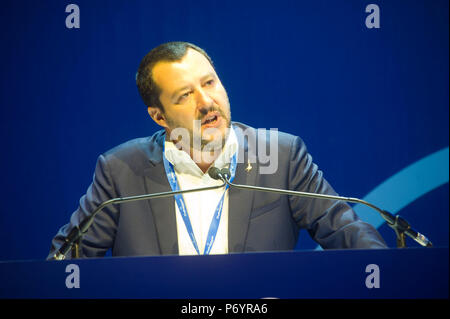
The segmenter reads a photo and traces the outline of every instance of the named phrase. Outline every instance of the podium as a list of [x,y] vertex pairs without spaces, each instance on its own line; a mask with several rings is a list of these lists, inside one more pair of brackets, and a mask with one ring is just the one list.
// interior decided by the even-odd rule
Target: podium
[[393,249],[266,252],[202,256],[175,256],[91,258],[61,261],[12,261],[0,262],[0,298],[134,298],[202,299],[219,298],[233,299],[262,298],[383,298],[449,298],[449,266],[448,262],[449,250],[445,248],[417,248]]

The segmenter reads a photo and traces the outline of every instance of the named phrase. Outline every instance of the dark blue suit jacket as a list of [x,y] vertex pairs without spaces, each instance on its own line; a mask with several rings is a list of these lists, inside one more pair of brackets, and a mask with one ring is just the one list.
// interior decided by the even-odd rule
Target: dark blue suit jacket
[[[349,206],[343,202],[282,195],[231,188],[229,192],[229,217],[228,228],[229,252],[290,250],[295,247],[300,229],[306,229],[314,240],[326,249],[355,248],[386,248],[385,243],[376,230],[370,225],[360,220]],[[113,256],[159,255],[178,254],[178,247],[174,197],[126,203],[106,207],[97,215],[93,224],[83,237],[80,254],[85,257],[103,256],[111,247]],[[162,159],[162,148],[165,136],[165,131],[159,131],[150,137],[131,140],[99,156],[93,181],[86,194],[80,200],[80,206],[72,215],[69,223],[61,228],[53,240],[50,255],[60,246],[67,233],[102,202],[112,198],[169,191],[171,189],[166,176]],[[279,132],[278,137],[278,170],[272,174],[260,174],[261,162],[253,163],[250,172],[245,171],[249,154],[248,140],[264,138],[264,143],[268,143],[268,137],[258,136],[257,131],[243,124],[234,122],[235,131],[239,142],[238,161],[234,183],[337,195],[308,154],[305,144],[299,137]],[[241,133],[245,130],[245,136]]]

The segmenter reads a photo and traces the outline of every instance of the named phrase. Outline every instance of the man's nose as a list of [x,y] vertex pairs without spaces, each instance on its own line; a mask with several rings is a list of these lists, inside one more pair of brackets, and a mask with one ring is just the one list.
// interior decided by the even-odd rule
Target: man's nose
[[196,96],[197,108],[202,109],[211,107],[213,104],[213,100],[210,96],[205,90],[201,89],[200,88],[197,92]]

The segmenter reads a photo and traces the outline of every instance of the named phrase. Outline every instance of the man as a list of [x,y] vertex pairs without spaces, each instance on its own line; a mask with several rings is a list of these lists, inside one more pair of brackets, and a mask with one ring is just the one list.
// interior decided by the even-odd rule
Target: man
[[[160,45],[145,56],[140,65],[136,78],[138,89],[152,119],[164,129],[147,138],[139,138],[123,144],[99,156],[93,182],[81,200],[78,210],[73,213],[69,224],[64,225],[53,240],[49,258],[59,248],[68,232],[106,200],[119,197],[220,185],[220,181],[212,179],[208,174],[210,167],[229,168],[235,183],[328,194],[336,194],[311,159],[302,140],[289,134],[279,133],[275,139],[241,123],[232,122],[228,97],[210,58],[201,48],[187,42],[171,42]],[[80,252],[83,257],[103,256],[109,248],[114,256],[158,255],[177,254],[223,254],[235,252],[289,250],[295,247],[300,229],[305,229],[324,248],[385,248],[384,241],[373,227],[361,221],[345,202],[297,197],[223,187],[218,189],[191,193],[168,198],[139,201],[107,206],[97,216],[82,240]],[[264,173],[263,156],[254,149],[256,145],[274,150],[276,167]]]

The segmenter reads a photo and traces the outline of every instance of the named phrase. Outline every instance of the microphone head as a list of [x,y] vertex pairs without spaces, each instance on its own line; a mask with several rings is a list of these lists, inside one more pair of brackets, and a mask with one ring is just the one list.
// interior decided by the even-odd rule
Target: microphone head
[[224,168],[220,170],[220,174],[228,180],[229,178],[230,180],[231,175],[230,170],[228,168]]
[[208,175],[212,178],[216,180],[220,180],[221,178],[221,170],[216,167],[213,166],[208,169]]

